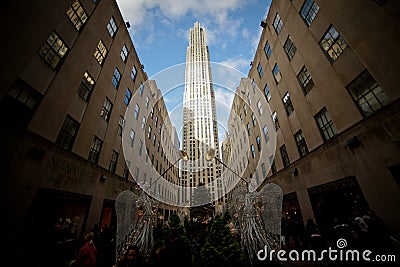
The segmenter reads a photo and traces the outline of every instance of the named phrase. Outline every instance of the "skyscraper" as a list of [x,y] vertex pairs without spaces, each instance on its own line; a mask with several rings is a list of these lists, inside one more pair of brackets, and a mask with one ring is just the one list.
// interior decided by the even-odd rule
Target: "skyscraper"
[[[219,168],[215,162],[210,163],[205,160],[205,155],[210,148],[216,149],[216,154],[219,158],[218,135],[218,129],[216,117],[216,113],[215,96],[212,83],[212,77],[209,52],[206,42],[206,34],[204,29],[200,27],[199,22],[195,22],[194,27],[190,29],[189,43],[186,54],[185,84],[183,113],[182,149],[187,152],[190,157],[188,161],[184,163],[182,174],[182,186],[189,187],[191,196],[182,196],[193,201],[193,189],[203,184],[207,186],[210,197],[214,199],[216,191],[213,181],[219,176]],[[192,205],[205,200],[203,199],[197,199]]]

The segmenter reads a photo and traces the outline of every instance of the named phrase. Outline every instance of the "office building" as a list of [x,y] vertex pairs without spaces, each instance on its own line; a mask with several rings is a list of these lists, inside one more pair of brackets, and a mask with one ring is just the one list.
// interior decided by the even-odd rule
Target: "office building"
[[[1,12],[3,24],[8,25],[3,32],[7,38],[2,43],[2,74],[0,94],[1,129],[1,196],[2,210],[5,215],[2,221],[2,237],[12,254],[30,251],[34,257],[15,256],[21,259],[25,258],[32,262],[43,259],[42,254],[50,244],[50,234],[56,225],[63,228],[62,240],[80,240],[85,232],[92,230],[97,225],[100,229],[109,228],[113,231],[116,227],[115,200],[121,191],[137,188],[136,181],[154,179],[172,165],[165,155],[172,154],[178,147],[176,133],[170,122],[163,100],[155,101],[154,94],[159,95],[159,91],[152,82],[147,83],[147,75],[139,59],[128,31],[130,24],[123,19],[115,0],[90,1],[86,0],[72,0],[59,3],[50,1],[32,2],[12,2],[4,6]],[[128,136],[136,154],[133,159],[125,160],[122,143],[123,135]],[[137,116],[137,123],[130,129],[125,128],[126,116]],[[178,168],[171,168],[164,178],[177,181]],[[137,113],[125,114],[129,103],[138,108]],[[170,213],[160,206],[159,219],[167,218]],[[145,130],[149,137],[145,141],[134,137]],[[131,104],[132,97],[138,95],[141,100]],[[136,165],[142,157],[148,164]],[[162,128],[165,140],[160,146]]]
[[[395,41],[400,33],[399,6],[396,1],[345,1],[299,0],[287,1],[273,0],[267,18],[261,21],[262,32],[248,76],[252,85],[238,89],[232,109],[241,119],[249,139],[249,147],[241,149],[238,138],[230,141],[232,154],[249,161],[243,174],[265,178],[264,183],[272,182],[280,185],[284,193],[283,214],[288,221],[299,221],[305,224],[309,218],[313,219],[322,227],[331,227],[336,219],[346,219],[365,214],[370,210],[376,213],[395,234],[400,233],[399,209],[397,204],[400,200],[399,101],[399,87],[400,57]],[[268,108],[254,104],[258,100],[253,98],[251,107],[246,96],[255,88],[262,92],[269,106],[272,129],[253,121],[252,114]],[[261,148],[271,141],[268,134],[273,129],[276,133],[276,145],[275,156],[268,159],[260,157]],[[258,163],[262,161],[267,163],[263,169]],[[247,90],[242,94],[239,90]]]
[[[217,122],[215,100],[215,94],[213,89],[209,50],[207,45],[205,29],[201,27],[199,23],[195,22],[194,27],[190,29],[189,42],[186,54],[185,84],[183,112],[182,149],[189,154],[189,161],[183,163],[183,167],[181,181],[181,186],[190,188],[182,197],[192,202],[191,205],[194,206],[207,203],[218,198],[218,192],[214,183],[219,176],[220,170],[217,163],[214,161],[210,163],[204,158],[208,150],[212,148],[216,149],[218,158],[219,156],[218,127]],[[207,186],[208,193],[210,194],[210,200],[193,197],[195,188],[203,185]]]

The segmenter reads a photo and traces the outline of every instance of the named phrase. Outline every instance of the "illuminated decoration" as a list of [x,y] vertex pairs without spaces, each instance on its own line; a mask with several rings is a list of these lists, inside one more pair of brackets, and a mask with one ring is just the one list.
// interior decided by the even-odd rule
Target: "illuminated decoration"
[[210,149],[207,153],[206,160],[211,161],[215,159],[221,163],[225,167],[241,179],[244,183],[235,189],[233,201],[234,218],[239,222],[239,229],[233,230],[231,227],[231,231],[240,231],[241,241],[241,246],[243,251],[249,258],[251,264],[253,264],[253,259],[259,250],[266,249],[269,251],[273,250],[278,251],[280,248],[281,224],[281,220],[283,193],[280,186],[273,183],[266,184],[260,191],[256,191],[256,184],[251,180],[247,180],[239,175],[231,169],[223,162],[219,158],[215,157],[215,149]]

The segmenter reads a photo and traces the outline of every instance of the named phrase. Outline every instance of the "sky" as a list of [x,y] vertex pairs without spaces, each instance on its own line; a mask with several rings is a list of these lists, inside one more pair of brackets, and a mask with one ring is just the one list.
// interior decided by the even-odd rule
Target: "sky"
[[[188,44],[189,29],[193,27],[197,20],[205,30],[210,54],[210,61],[229,66],[236,69],[246,77],[250,68],[250,63],[253,59],[262,31],[259,23],[267,16],[271,0],[258,1],[253,0],[116,0],[125,21],[129,22],[130,26],[128,30],[140,60],[149,78],[157,77],[158,73],[179,64],[185,63],[186,51]],[[164,97],[172,121],[176,127],[180,138],[181,118],[178,111],[183,98],[183,85]],[[222,122],[219,134],[221,141],[224,131],[223,126],[225,118],[223,114],[226,109],[226,103],[233,101],[233,94],[216,86],[214,89],[217,103],[217,119]],[[225,103],[221,107],[218,103]]]

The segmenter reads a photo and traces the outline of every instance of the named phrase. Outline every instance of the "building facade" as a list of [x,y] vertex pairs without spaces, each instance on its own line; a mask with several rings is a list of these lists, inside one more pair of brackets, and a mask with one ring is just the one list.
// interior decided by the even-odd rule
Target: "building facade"
[[[208,150],[212,148],[216,150],[216,154],[219,158],[218,127],[216,117],[215,95],[212,82],[212,77],[209,51],[207,46],[205,29],[201,28],[199,23],[195,21],[194,28],[190,28],[189,43],[186,54],[185,85],[183,104],[183,116],[182,149],[189,154],[189,161],[183,163],[182,169],[181,186],[191,188],[182,196],[193,203],[190,205],[197,205],[207,203],[214,199],[218,191],[213,184],[219,175],[219,169],[216,162],[209,163],[205,158]],[[205,199],[193,199],[194,188],[203,185],[211,185],[208,189],[211,198],[209,201]]]
[[[400,70],[400,56],[397,52],[396,44],[390,41],[399,36],[399,4],[395,1],[348,1],[299,0],[287,1],[273,0],[267,18],[261,21],[262,33],[248,76],[253,85],[244,89],[245,95],[255,87],[263,93],[271,111],[270,120],[276,133],[276,145],[275,156],[269,159],[260,159],[260,148],[270,142],[268,131],[272,129],[252,122],[252,111],[257,112],[257,107],[250,111],[247,99],[239,90],[231,110],[239,116],[248,134],[250,147],[242,148],[231,141],[231,154],[249,159],[244,176],[254,175],[265,178],[264,184],[270,182],[280,185],[284,191],[283,215],[287,221],[299,221],[305,224],[309,218],[313,219],[322,227],[331,227],[336,219],[349,219],[371,210],[381,217],[396,236],[400,233],[399,209],[397,204],[400,200],[399,101],[400,94],[398,74]],[[259,160],[271,161],[265,170],[256,166]],[[246,156],[246,151],[250,151],[253,156]]]
[[[114,202],[119,193],[128,189],[136,190],[138,179],[146,180],[145,175],[152,173],[147,179],[155,178],[172,165],[165,154],[173,154],[179,146],[173,140],[177,140],[176,133],[169,120],[165,105],[162,99],[156,102],[152,94],[160,94],[155,85],[147,84],[147,75],[133,45],[128,30],[130,24],[124,21],[115,0],[90,1],[86,0],[72,0],[59,3],[48,1],[26,3],[19,1],[7,4],[1,11],[3,23],[13,26],[3,30],[7,39],[2,44],[0,105],[1,119],[1,184],[2,210],[6,215],[2,221],[2,238],[7,242],[9,252],[30,262],[43,261],[42,252],[46,248],[56,248],[55,242],[61,241],[68,247],[66,240],[80,240],[84,233],[95,228],[116,230],[116,223]],[[139,106],[136,123],[129,130],[125,125],[128,116],[136,116],[125,112],[130,104]],[[125,160],[122,143],[123,136],[127,136],[136,152],[129,160]],[[177,181],[178,168],[171,168],[165,179]],[[57,251],[48,252],[61,261],[70,256],[65,248],[65,255],[59,255]],[[55,227],[63,229],[57,240],[53,240]],[[159,212],[161,219],[169,214],[162,206]],[[138,158],[143,158],[147,164],[137,166]],[[144,131],[147,139],[134,138]],[[131,104],[134,95],[141,99]],[[161,128],[166,132],[163,142]]]

